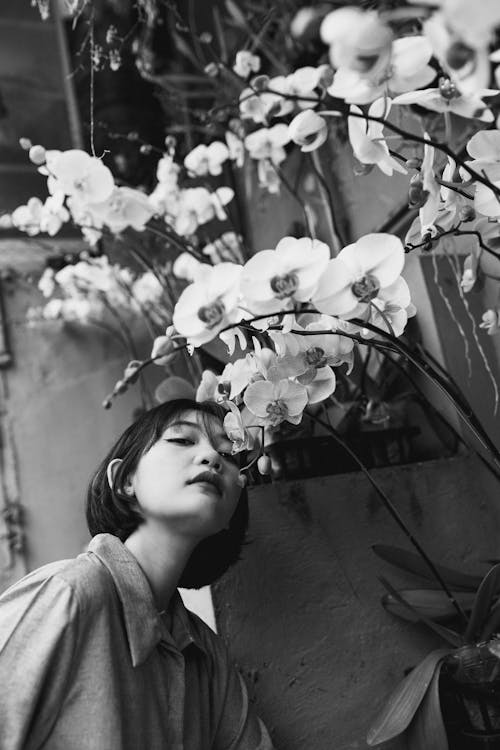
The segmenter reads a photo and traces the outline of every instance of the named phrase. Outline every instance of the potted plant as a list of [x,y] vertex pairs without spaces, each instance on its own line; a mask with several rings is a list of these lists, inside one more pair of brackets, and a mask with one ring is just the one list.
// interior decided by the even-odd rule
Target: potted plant
[[[432,651],[412,669],[394,690],[368,731],[367,741],[370,746],[376,746],[398,736],[405,736],[409,750],[429,749],[436,750],[497,750],[500,746],[500,563],[493,564],[483,578],[466,574],[450,568],[437,567],[437,572],[445,584],[443,589],[429,588],[397,590],[385,579],[381,579],[388,593],[382,598],[385,609],[412,622],[421,622],[442,638],[445,645]],[[385,560],[403,569],[428,580],[431,575],[427,567],[417,555],[395,547],[375,546],[374,551]]]

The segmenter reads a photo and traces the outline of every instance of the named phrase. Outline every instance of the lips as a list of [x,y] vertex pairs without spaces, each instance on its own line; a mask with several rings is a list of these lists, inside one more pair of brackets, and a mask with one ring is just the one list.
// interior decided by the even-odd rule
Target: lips
[[206,483],[210,484],[215,488],[219,495],[223,495],[223,484],[221,478],[217,475],[212,472],[206,471],[199,474],[187,483],[189,484],[200,483]]

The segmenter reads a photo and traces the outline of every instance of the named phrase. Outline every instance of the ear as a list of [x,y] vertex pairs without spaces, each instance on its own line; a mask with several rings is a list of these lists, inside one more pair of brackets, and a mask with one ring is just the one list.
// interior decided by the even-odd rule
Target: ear
[[108,465],[106,470],[108,483],[111,490],[113,491],[114,487],[114,482],[117,470],[119,466],[122,462],[122,459],[116,458],[111,460]]

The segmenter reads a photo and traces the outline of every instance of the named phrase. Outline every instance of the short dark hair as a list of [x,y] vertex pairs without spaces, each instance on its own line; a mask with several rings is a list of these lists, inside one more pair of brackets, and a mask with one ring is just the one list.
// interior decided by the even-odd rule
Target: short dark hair
[[[199,412],[210,435],[209,416],[215,416],[222,422],[227,411],[218,404],[210,401],[199,402],[189,399],[176,399],[161,404],[145,412],[131,425],[124,432],[101,463],[89,484],[86,503],[86,515],[88,527],[92,537],[100,533],[109,533],[124,541],[144,520],[136,499],[124,491],[126,480],[135,470],[141,457],[161,436],[168,425],[179,415],[192,410]],[[244,488],[229,523],[229,527],[203,540],[195,547],[179,581],[179,586],[185,588],[199,588],[212,583],[239,559],[248,525],[248,496]],[[114,478],[113,489],[109,486],[107,475],[108,464],[115,458],[121,459]]]

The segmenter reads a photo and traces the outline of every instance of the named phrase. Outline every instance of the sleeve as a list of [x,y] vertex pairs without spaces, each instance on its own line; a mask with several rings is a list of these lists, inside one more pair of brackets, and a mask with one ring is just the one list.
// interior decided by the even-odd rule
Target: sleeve
[[0,598],[0,749],[5,750],[35,750],[43,745],[55,722],[66,693],[76,640],[77,607],[73,591],[67,583],[54,577],[41,581],[31,574],[6,591]]
[[241,676],[230,660],[225,647],[218,650],[218,657],[221,662],[218,667],[226,673],[222,676],[225,687],[219,722],[212,750],[273,750],[274,747],[266,728],[261,720],[254,712],[250,702],[246,686]]

